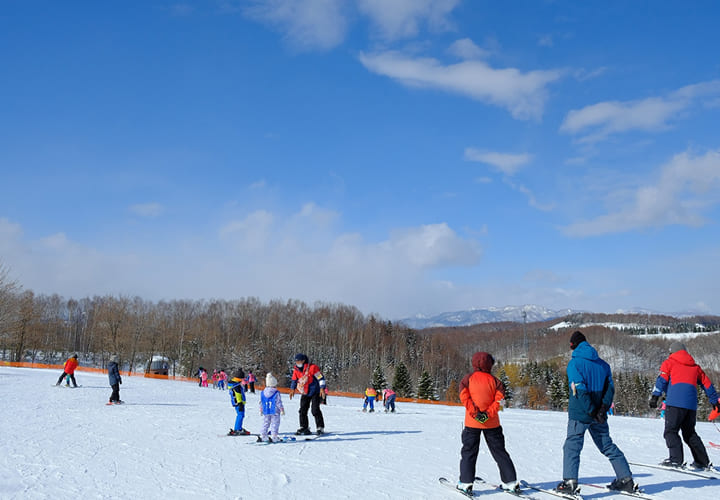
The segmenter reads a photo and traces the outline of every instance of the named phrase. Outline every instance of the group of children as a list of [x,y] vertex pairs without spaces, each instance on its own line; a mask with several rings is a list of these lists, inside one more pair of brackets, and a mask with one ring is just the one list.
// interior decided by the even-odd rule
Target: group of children
[[[265,441],[270,442],[279,441],[279,429],[281,416],[285,414],[280,391],[277,388],[277,378],[271,373],[267,373],[265,380],[265,387],[261,393],[260,400],[260,414],[263,418],[262,426],[258,441]],[[251,433],[242,427],[245,415],[246,394],[245,385],[254,393],[255,376],[250,383],[246,378],[244,372],[240,368],[230,380],[228,385],[231,403],[237,413],[234,427],[227,434],[232,436],[241,435],[248,435]]]
[[395,406],[396,394],[394,390],[389,388],[383,389],[378,399],[378,391],[371,386],[366,389],[363,398],[363,406],[362,411],[367,413],[369,405],[369,411],[370,413],[374,412],[374,404],[375,400],[383,399],[384,411],[387,412],[395,412]]

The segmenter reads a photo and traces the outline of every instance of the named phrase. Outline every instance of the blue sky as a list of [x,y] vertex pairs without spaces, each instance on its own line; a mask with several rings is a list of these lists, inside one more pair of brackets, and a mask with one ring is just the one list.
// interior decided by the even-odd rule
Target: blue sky
[[119,293],[153,300],[249,297],[347,303],[390,319],[478,307],[531,304],[609,312],[640,307],[663,312],[694,311],[720,314],[720,49],[720,5],[716,2],[624,2],[433,0],[250,0],[71,2],[25,0],[0,3],[0,261],[26,289],[72,297]]

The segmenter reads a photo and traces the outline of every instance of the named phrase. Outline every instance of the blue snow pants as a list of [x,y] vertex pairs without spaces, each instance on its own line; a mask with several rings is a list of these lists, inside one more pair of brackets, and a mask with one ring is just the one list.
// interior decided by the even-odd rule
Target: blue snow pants
[[592,439],[599,451],[609,459],[618,479],[632,477],[628,463],[623,453],[613,442],[609,434],[608,422],[600,423],[594,421],[588,424],[576,420],[568,419],[567,434],[563,449],[563,479],[578,479],[580,460],[580,455],[583,445],[585,431],[589,431]]
[[236,411],[236,419],[234,429],[235,431],[239,431],[243,429],[244,411],[244,405],[242,405],[242,410],[240,405],[238,405],[234,407]]

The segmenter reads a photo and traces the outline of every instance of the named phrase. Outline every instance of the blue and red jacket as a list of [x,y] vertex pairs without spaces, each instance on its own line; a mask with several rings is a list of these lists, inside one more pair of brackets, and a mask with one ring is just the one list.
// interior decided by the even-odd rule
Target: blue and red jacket
[[711,404],[715,405],[718,401],[718,396],[711,381],[697,364],[691,355],[685,350],[679,350],[669,356],[662,364],[652,395],[659,397],[662,393],[666,393],[666,405],[693,410],[697,410],[698,403],[696,386],[701,385]]

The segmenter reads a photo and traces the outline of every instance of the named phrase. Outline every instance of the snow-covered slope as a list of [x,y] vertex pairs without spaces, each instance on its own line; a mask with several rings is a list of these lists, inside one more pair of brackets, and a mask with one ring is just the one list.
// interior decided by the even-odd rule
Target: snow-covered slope
[[[439,475],[457,479],[463,411],[461,407],[398,403],[398,414],[361,413],[361,400],[330,396],[328,406],[323,407],[327,429],[333,433],[315,441],[268,445],[251,444],[253,437],[224,437],[235,418],[226,393],[188,383],[126,377],[121,388],[122,406],[105,406],[110,392],[105,375],[77,372],[80,389],[55,388],[56,371],[0,367],[0,499],[114,498],[185,499],[449,499],[462,498],[436,483]],[[553,487],[561,477],[562,450],[567,420],[566,413],[507,409],[501,416],[509,452],[522,479]],[[630,460],[656,462],[666,456],[662,420],[610,417],[612,436]],[[720,494],[720,480],[710,481],[671,472],[634,468],[635,478],[652,494],[665,499],[716,499]],[[612,467],[587,438],[580,471],[583,480],[596,483],[609,482],[613,476]],[[284,398],[286,412],[280,432],[293,432],[297,427],[298,398]],[[483,442],[478,462],[478,473],[498,482],[497,469]],[[255,432],[259,430],[258,395],[249,395],[245,427]],[[720,442],[720,434],[711,423],[700,423],[697,428],[703,440]],[[587,499],[611,498],[606,493],[588,491]],[[720,451],[709,449],[712,461],[720,462]],[[488,498],[505,498],[501,493],[491,493]]]

